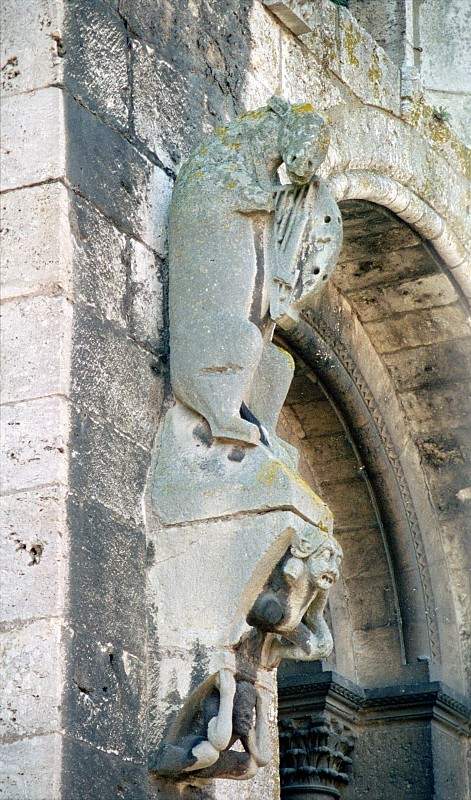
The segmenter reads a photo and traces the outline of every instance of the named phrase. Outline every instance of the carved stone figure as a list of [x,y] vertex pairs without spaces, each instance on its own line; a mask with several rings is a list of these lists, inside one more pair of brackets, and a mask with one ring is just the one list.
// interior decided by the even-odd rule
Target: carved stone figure
[[[274,96],[265,107],[242,116],[226,127],[220,128],[189,157],[177,177],[170,212],[169,247],[169,270],[171,378],[175,396],[207,420],[213,436],[255,444],[268,442],[263,421],[258,419],[251,405],[264,352],[270,350],[269,361],[277,361],[279,370],[288,370],[288,386],[292,374],[284,356],[271,344],[274,322],[285,314],[292,299],[318,286],[336,259],[340,243],[340,215],[334,201],[315,177],[326,155],[329,141],[328,126],[309,104],[291,105]],[[276,170],[285,163],[292,186],[281,187]],[[321,268],[323,250],[328,254]],[[299,278],[304,272],[307,282]]]
[[[193,778],[202,779],[219,777],[241,779],[251,778],[258,768],[268,763],[271,754],[268,724],[268,712],[271,696],[267,675],[285,658],[312,660],[328,657],[334,644],[323,615],[329,590],[338,578],[342,554],[341,548],[332,536],[311,525],[307,525],[297,536],[275,568],[249,612],[246,622],[251,626],[235,646],[235,669],[226,666],[210,677],[189,696],[160,749],[151,760],[151,768],[156,774],[192,781],[185,773],[192,773]],[[236,741],[240,741],[244,752],[230,750]]]
[[[170,354],[171,376],[176,402],[167,412],[161,428],[152,489],[158,551],[148,576],[160,618],[159,643],[163,650],[157,692],[160,723],[149,760],[151,772],[193,785],[210,778],[248,779],[271,758],[268,712],[273,699],[273,671],[283,658],[316,659],[328,657],[333,640],[323,617],[330,586],[337,580],[342,553],[332,536],[333,522],[329,509],[297,472],[298,452],[276,435],[277,421],[294,373],[294,360],[272,342],[275,325],[288,328],[299,310],[308,307],[334,268],[341,245],[341,216],[334,199],[317,174],[328,149],[328,128],[309,104],[292,105],[273,97],[266,106],[220,129],[193,153],[179,173],[172,199],[169,236]],[[173,688],[172,675],[180,674],[179,653],[185,652],[196,667],[195,648],[206,654],[202,684],[187,695],[189,682]],[[284,161],[292,184],[281,185],[276,171]],[[205,581],[194,580],[194,558]],[[178,614],[171,600],[179,583]]]

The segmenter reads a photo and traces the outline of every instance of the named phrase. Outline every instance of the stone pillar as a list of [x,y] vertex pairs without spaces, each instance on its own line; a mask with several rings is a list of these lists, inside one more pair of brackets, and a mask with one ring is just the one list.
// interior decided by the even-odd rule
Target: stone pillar
[[130,42],[125,24],[111,4],[29,0],[2,3],[2,88],[4,92],[2,115],[2,461],[1,636],[5,712],[2,717],[1,795],[9,799],[144,798],[147,784],[147,756],[145,746],[145,652],[146,640],[145,563],[146,544],[142,499],[163,397],[162,277],[165,246],[164,219],[172,182],[163,169],[144,155],[145,147],[132,138],[128,127]]
[[[283,668],[279,674],[279,713],[282,798],[304,797],[330,797],[359,800],[380,794],[382,800],[411,796],[416,800],[429,800],[432,796],[438,800],[467,800],[466,764],[467,742],[471,719],[471,708],[466,701],[440,682],[426,679],[426,666],[422,664],[422,680],[415,675],[413,682],[380,688],[361,688],[333,671],[323,671],[321,663]],[[320,756],[329,760],[327,772]],[[289,772],[295,760],[296,772]],[[295,780],[300,789],[290,787]]]
[[68,218],[69,197],[62,180],[65,173],[65,122],[62,92],[47,85],[56,81],[60,71],[59,45],[53,35],[61,25],[61,3],[24,2],[20,14],[18,4],[7,2],[2,5],[2,177],[1,181],[2,319],[2,388],[1,541],[0,552],[1,617],[0,636],[2,687],[0,795],[11,800],[24,796],[36,800],[59,797],[62,753],[61,720],[61,694],[65,665],[65,588],[70,546],[66,507],[69,459],[68,442],[70,431],[70,371],[72,339],[72,243]]

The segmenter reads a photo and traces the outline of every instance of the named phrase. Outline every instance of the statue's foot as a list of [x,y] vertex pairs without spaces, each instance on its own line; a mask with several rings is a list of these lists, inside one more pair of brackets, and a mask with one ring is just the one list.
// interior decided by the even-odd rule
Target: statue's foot
[[254,445],[259,444],[260,440],[260,431],[258,426],[239,417],[233,417],[223,423],[217,424],[210,423],[211,431],[214,437],[217,438],[239,441]]

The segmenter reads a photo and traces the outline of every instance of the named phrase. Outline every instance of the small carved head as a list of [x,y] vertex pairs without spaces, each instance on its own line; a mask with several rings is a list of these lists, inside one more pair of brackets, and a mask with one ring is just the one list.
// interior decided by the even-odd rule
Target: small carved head
[[325,534],[319,528],[312,526],[307,526],[290,548],[293,558],[304,559],[310,580],[313,586],[320,589],[327,590],[338,580],[343,553],[341,547],[333,537]]
[[287,169],[290,180],[297,184],[304,184],[310,181],[317,173],[326,156],[329,143],[329,129],[324,119],[316,113],[310,103],[291,105],[281,98],[275,96],[270,99],[268,103],[270,109],[280,116],[283,122],[279,136],[279,143],[282,157]]

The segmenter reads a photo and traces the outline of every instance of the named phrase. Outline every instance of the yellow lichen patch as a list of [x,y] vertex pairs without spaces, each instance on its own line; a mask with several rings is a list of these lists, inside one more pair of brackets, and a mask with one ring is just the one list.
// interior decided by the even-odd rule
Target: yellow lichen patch
[[280,478],[286,477],[295,483],[310,497],[317,503],[326,506],[323,502],[300,475],[282,462],[277,460],[273,460],[263,465],[257,474],[257,480],[267,486],[272,486]]
[[208,150],[207,146],[203,145],[199,148],[199,151],[198,151],[200,155],[204,156],[207,154]]
[[233,180],[230,180],[225,183],[225,187],[228,189],[232,189],[230,190],[237,188],[237,182]]
[[291,106],[293,112],[299,114],[309,113],[313,113],[315,110],[311,103],[305,102],[307,103],[295,104]]
[[361,36],[360,32],[356,30],[352,23],[349,23],[346,28],[344,35],[344,45],[350,64],[356,67],[360,66],[360,62],[355,50],[361,41]]
[[293,358],[291,354],[286,350],[282,348],[277,346],[277,349],[280,354],[285,357],[288,362],[290,367],[294,370],[295,366],[295,363]]
[[263,108],[258,110],[245,113],[239,116],[239,120],[251,120],[251,119],[255,120],[263,118],[267,113],[267,109]]
[[417,98],[414,102],[410,111],[406,117],[407,122],[415,128],[425,134],[433,146],[437,145],[446,159],[448,153],[448,159],[452,156],[457,159],[460,168],[466,178],[471,179],[471,149],[467,147],[455,133],[445,120],[437,119],[434,113],[434,109],[421,98]]
[[380,82],[382,78],[382,71],[379,64],[379,57],[377,52],[373,51],[371,59],[371,63],[367,74],[370,81],[372,82],[375,95],[378,96],[380,89]]
[[228,134],[228,128],[224,126],[220,126],[216,128],[215,127],[214,133],[224,144]]
[[237,141],[233,142],[231,142],[228,146],[232,149],[238,150],[241,146],[241,143]]

